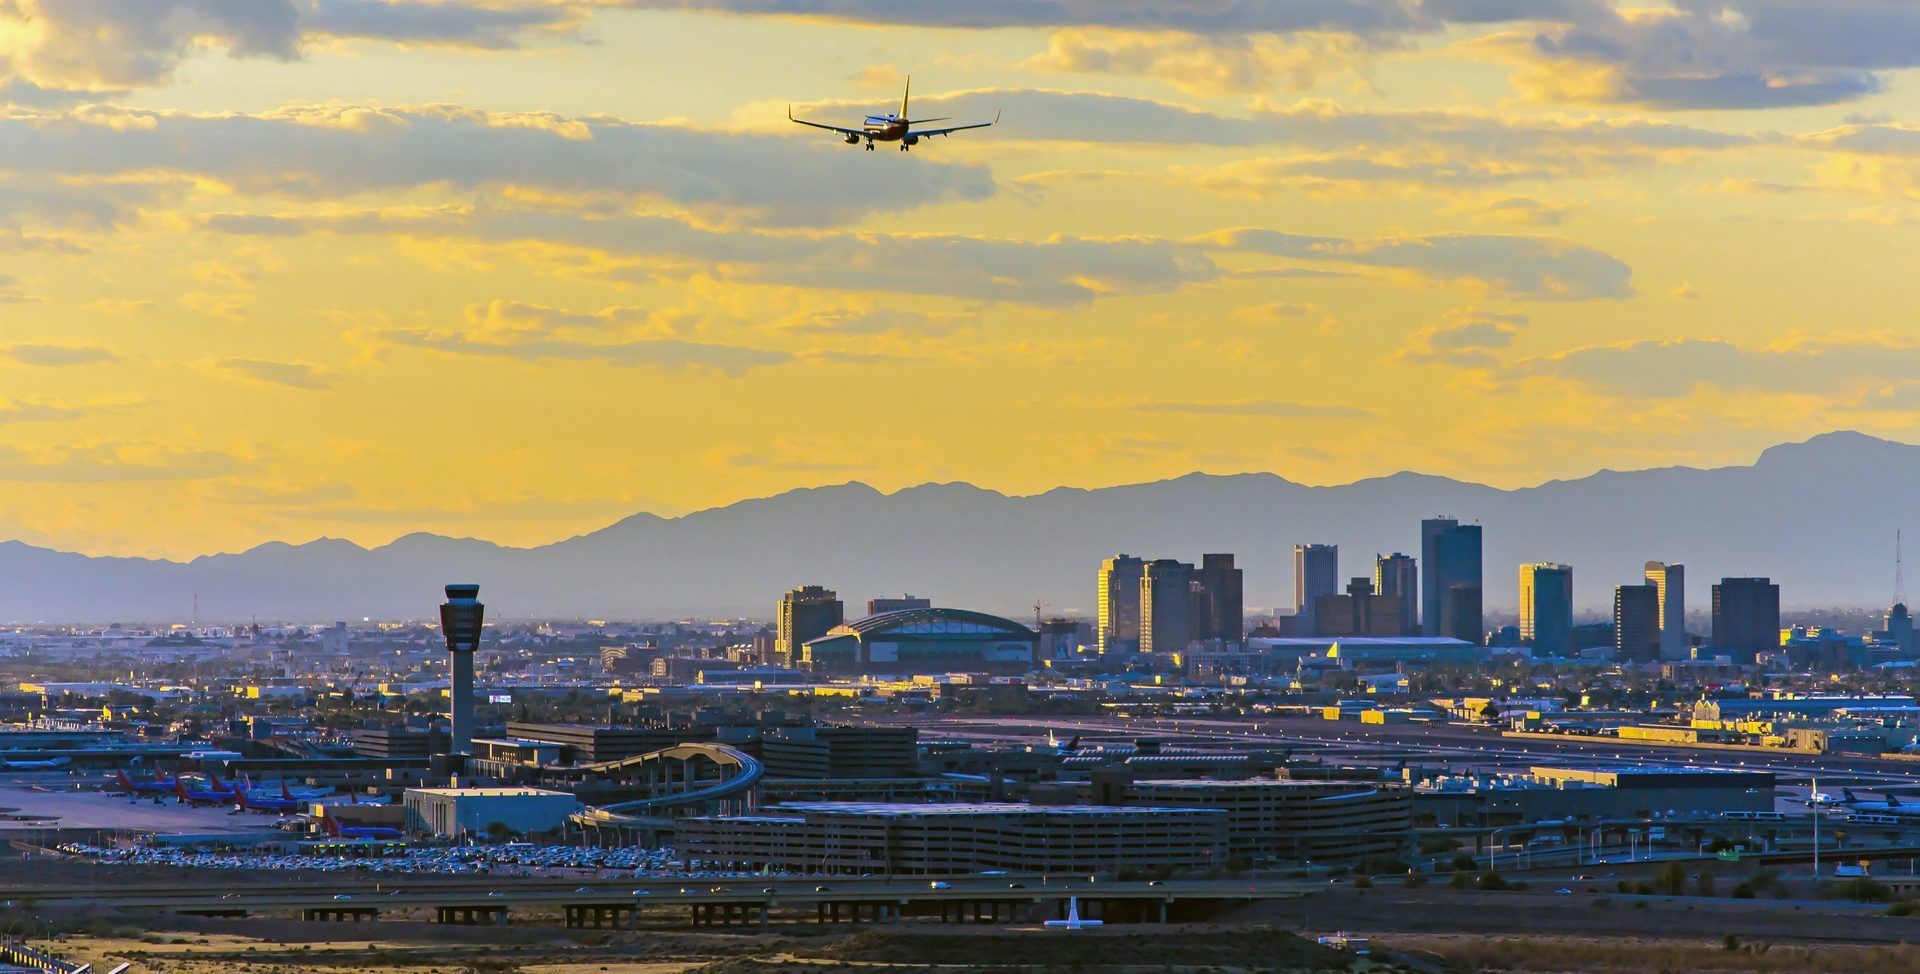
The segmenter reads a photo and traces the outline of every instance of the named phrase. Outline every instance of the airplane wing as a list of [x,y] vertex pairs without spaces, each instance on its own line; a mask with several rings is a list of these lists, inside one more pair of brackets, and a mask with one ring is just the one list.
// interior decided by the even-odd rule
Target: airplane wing
[[989,127],[999,122],[1000,118],[998,112],[994,121],[918,131],[908,131],[908,137],[918,137],[922,138],[934,136],[942,136],[961,131]]
[[789,107],[788,117],[791,122],[807,126],[853,136],[865,137],[869,134],[863,129],[850,128],[805,120],[794,117]]

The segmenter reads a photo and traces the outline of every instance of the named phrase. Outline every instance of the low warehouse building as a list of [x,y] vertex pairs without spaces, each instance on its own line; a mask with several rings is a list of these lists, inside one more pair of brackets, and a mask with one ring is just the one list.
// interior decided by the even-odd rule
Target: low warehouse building
[[1497,825],[1557,820],[1599,820],[1644,819],[1655,813],[1707,817],[1736,813],[1772,812],[1775,808],[1775,777],[1772,772],[1654,765],[1647,766],[1591,767],[1534,766],[1527,775],[1489,777],[1441,776],[1416,782],[1415,817],[1456,824]]
[[409,832],[444,837],[491,834],[503,831],[516,835],[536,834],[559,829],[578,808],[578,800],[571,793],[530,788],[415,788],[405,791],[405,827]]
[[687,861],[711,867],[785,869],[879,875],[941,875],[997,870],[1063,874],[1119,871],[1124,868],[1202,869],[1226,863],[1227,814],[1219,810],[1090,806],[1040,806],[998,803],[913,804],[901,803],[818,802],[783,805],[752,815],[685,819],[678,825],[677,846]]

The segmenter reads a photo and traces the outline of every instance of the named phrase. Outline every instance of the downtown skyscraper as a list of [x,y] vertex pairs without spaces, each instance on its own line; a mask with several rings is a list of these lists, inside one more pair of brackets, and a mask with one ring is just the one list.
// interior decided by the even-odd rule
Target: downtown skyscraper
[[1316,631],[1315,606],[1319,597],[1337,595],[1340,591],[1338,575],[1338,545],[1318,544],[1296,544],[1293,549],[1295,608],[1295,618],[1302,634],[1311,634]]
[[1419,616],[1419,577],[1415,558],[1397,552],[1390,555],[1375,557],[1374,590],[1381,596],[1393,599],[1398,603],[1397,615],[1400,621],[1399,635],[1416,635],[1420,633]]
[[1658,609],[1659,657],[1664,660],[1682,660],[1690,657],[1690,647],[1686,629],[1685,584],[1685,570],[1683,565],[1648,561],[1644,569],[1644,578],[1656,589]]
[[1532,646],[1535,657],[1570,657],[1573,603],[1573,568],[1569,565],[1548,563],[1522,564],[1519,569],[1519,628],[1522,641]]
[[1097,585],[1097,619],[1096,642],[1100,654],[1137,652],[1140,648],[1141,608],[1141,583],[1145,563],[1143,559],[1124,554],[1105,559],[1099,571]]
[[1454,517],[1423,519],[1421,527],[1422,631],[1426,636],[1456,638],[1478,645],[1485,639],[1482,621],[1483,590],[1482,573],[1482,531],[1480,525],[1461,525]]

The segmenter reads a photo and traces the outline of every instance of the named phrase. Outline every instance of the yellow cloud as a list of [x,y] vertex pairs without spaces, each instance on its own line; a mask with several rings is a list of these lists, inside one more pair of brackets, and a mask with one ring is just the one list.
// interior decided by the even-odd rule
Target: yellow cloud
[[1356,74],[1368,44],[1347,33],[1302,33],[1283,38],[1270,35],[1205,36],[1173,32],[1150,32],[1093,28],[1070,28],[1051,33],[1047,50],[1020,64],[1027,70],[1063,73],[1139,74],[1153,77],[1191,95],[1210,96],[1264,92],[1280,86],[1297,90],[1307,89],[1329,74]]

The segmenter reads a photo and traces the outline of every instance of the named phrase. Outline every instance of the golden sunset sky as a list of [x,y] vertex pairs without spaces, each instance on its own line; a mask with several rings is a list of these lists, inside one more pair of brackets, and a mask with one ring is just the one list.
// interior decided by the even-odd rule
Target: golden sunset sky
[[[1617,468],[1748,463],[1763,446],[1838,428],[1920,439],[1920,76],[1920,1],[1875,0],[761,0],[7,0],[0,21],[0,537],[95,553],[183,556],[324,535],[375,544],[415,530],[542,544],[643,510],[670,515],[808,485],[860,480],[884,489],[954,479],[1012,493],[1250,470],[1326,485],[1408,469],[1512,487]],[[896,106],[911,73],[915,114],[1004,122],[901,152],[863,152],[785,121],[786,110],[842,125]]]

